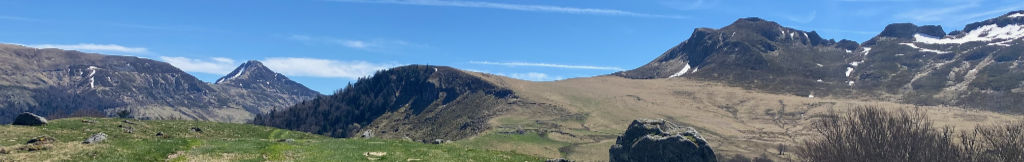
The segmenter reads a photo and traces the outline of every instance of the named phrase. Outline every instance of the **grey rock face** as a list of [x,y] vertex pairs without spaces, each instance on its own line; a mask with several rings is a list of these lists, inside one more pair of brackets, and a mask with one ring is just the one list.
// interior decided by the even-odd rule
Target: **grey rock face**
[[106,134],[101,132],[93,135],[82,142],[84,144],[91,144],[101,142],[107,139],[107,135]]
[[679,162],[712,162],[717,160],[713,151],[707,144],[704,138],[699,135],[697,131],[689,127],[684,128],[663,120],[638,119],[633,121],[623,135],[618,137],[616,142],[609,151],[610,155],[610,161],[615,162],[628,162],[637,161],[652,162],[656,161]]
[[24,112],[16,117],[12,124],[15,125],[20,125],[33,126],[44,125],[48,123],[47,119],[45,119],[45,118],[29,112]]

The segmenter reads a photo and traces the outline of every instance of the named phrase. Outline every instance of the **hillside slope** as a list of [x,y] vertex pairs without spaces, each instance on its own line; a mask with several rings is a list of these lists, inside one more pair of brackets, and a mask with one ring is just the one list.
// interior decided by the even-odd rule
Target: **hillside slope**
[[[638,118],[665,119],[678,124],[697,128],[718,154],[729,157],[737,154],[754,157],[766,154],[777,160],[795,159],[792,153],[779,156],[777,148],[780,144],[792,148],[796,143],[815,136],[809,128],[814,120],[825,117],[830,112],[843,112],[862,106],[878,106],[891,111],[902,110],[922,112],[934,119],[937,127],[952,126],[960,130],[967,130],[979,125],[988,125],[1022,120],[1024,116],[1003,114],[952,107],[932,106],[920,106],[873,100],[857,100],[837,98],[811,98],[790,95],[767,93],[757,90],[749,90],[720,83],[683,78],[653,79],[636,80],[613,76],[571,79],[552,82],[532,82],[485,74],[475,74],[500,86],[509,88],[518,96],[520,101],[549,107],[520,107],[490,120],[493,129],[479,135],[455,143],[473,147],[518,152],[547,157],[564,157],[575,160],[588,161],[602,161],[608,159],[608,150],[632,120]],[[521,130],[527,133],[516,133]]]
[[[54,49],[38,49],[15,45],[0,44],[0,97],[0,123],[10,122],[12,117],[22,112],[28,111],[52,118],[71,116],[111,116],[122,110],[130,110],[134,117],[145,119],[186,119],[231,122],[246,122],[251,120],[255,114],[268,112],[272,109],[278,109],[320,95],[300,85],[284,83],[271,84],[267,81],[258,81],[270,86],[253,87],[216,85],[204,82],[167,63],[137,57],[104,55]],[[262,75],[278,75],[271,71],[263,69]],[[290,86],[272,88],[278,84]],[[276,81],[291,81],[284,78]]]
[[[366,161],[372,159],[384,161],[414,161],[418,160],[431,161],[539,161],[539,158],[518,154],[465,148],[449,145],[430,145],[413,142],[390,140],[337,139],[306,133],[253,125],[194,121],[129,120],[110,118],[67,118],[53,121],[48,125],[37,127],[0,125],[0,149],[11,152],[0,153],[0,161],[194,161]],[[55,137],[56,142],[36,147],[47,149],[34,151],[25,151],[20,148],[35,147],[24,143],[30,139],[44,135]],[[82,144],[83,139],[101,131],[108,135],[108,140],[93,144]],[[201,128],[201,132],[193,131],[189,128]],[[129,127],[134,131],[130,134],[125,131]],[[163,132],[164,136],[155,136],[159,132]],[[292,138],[290,142],[279,141]]]
[[514,101],[515,96],[507,89],[499,87],[467,73],[453,68],[440,66],[409,65],[378,72],[369,78],[363,78],[335,94],[303,102],[287,109],[256,117],[253,123],[257,124],[323,134],[335,137],[345,137],[372,136],[388,138],[411,138],[415,140],[427,141],[437,139],[459,140],[491,128],[486,122],[492,117],[510,109],[506,104]]

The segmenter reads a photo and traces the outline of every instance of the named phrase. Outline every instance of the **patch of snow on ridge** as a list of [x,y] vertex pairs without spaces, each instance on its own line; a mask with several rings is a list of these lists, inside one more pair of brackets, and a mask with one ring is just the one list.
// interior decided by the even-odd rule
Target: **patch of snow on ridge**
[[957,38],[936,38],[920,34],[916,34],[914,35],[916,42],[931,44],[959,44],[978,41],[988,41],[1008,39],[1015,39],[1024,37],[1024,25],[1013,24],[1000,27],[996,24],[990,24],[975,29],[967,33],[963,37]]
[[930,52],[934,53],[943,54],[950,53],[949,51],[945,51],[930,49],[917,47],[915,44],[911,43],[900,43],[901,45],[905,45],[910,47],[913,48],[917,49],[922,52]]
[[847,67],[847,71],[845,72],[845,76],[848,77],[849,77],[854,70],[854,68],[852,67]]
[[1024,17],[1024,13],[1017,13],[1013,14],[1006,17],[1013,18],[1020,17]]
[[871,50],[873,48],[868,47],[865,47],[863,52],[865,56],[867,56]]
[[92,70],[91,71],[88,75],[90,83],[90,88],[95,88],[94,84],[95,80],[95,78],[94,76],[96,72],[96,68],[97,69],[99,68],[94,66],[90,66],[86,69]]
[[688,63],[685,63],[685,65],[683,69],[682,69],[678,72],[670,76],[670,78],[681,76],[687,73],[691,67]]
[[1012,45],[1010,43],[1014,41],[1015,40],[1005,40],[1007,41],[996,42],[990,43],[986,45],[993,46],[1001,46],[1008,47]]

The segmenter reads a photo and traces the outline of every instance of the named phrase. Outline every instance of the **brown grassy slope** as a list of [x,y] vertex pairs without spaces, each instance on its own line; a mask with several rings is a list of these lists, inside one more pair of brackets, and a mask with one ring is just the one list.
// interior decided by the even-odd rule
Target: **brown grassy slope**
[[[521,100],[517,103],[520,108],[491,120],[494,129],[479,136],[513,131],[518,129],[541,133],[543,138],[567,143],[558,148],[547,146],[530,147],[531,143],[517,144],[516,148],[499,145],[480,145],[476,147],[513,151],[549,157],[564,157],[575,160],[588,161],[603,161],[608,159],[607,151],[617,136],[623,132],[631,120],[638,118],[662,118],[681,124],[695,127],[706,137],[717,153],[725,155],[743,154],[749,157],[767,153],[775,159],[786,159],[795,158],[792,154],[778,155],[777,145],[782,144],[791,147],[797,142],[814,136],[807,127],[811,120],[832,111],[843,112],[859,106],[871,105],[892,109],[922,110],[940,126],[951,126],[961,129],[971,129],[980,124],[989,124],[1024,119],[1020,116],[948,107],[922,107],[888,102],[827,98],[810,98],[803,96],[768,94],[713,83],[677,78],[665,79],[635,80],[612,76],[571,79],[552,82],[530,82],[486,74],[473,73],[496,84],[514,90]],[[488,138],[469,138],[466,143],[477,143]],[[556,143],[548,142],[536,145]]]

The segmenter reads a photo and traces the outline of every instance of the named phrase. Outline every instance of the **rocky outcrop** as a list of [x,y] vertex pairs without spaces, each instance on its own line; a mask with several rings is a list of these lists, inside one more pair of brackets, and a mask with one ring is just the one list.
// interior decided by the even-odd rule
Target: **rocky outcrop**
[[104,141],[107,139],[107,135],[106,134],[101,132],[93,135],[82,142],[84,144],[92,144]]
[[610,161],[615,162],[628,162],[637,161],[652,162],[656,161],[677,162],[710,162],[717,161],[714,152],[707,143],[704,138],[700,136],[696,130],[690,127],[680,127],[672,123],[662,120],[639,119],[633,121],[622,136],[619,136],[616,142],[609,151],[610,155]]
[[33,126],[44,125],[48,123],[47,119],[45,119],[45,118],[29,112],[24,112],[16,117],[12,124],[13,125],[20,125]]

